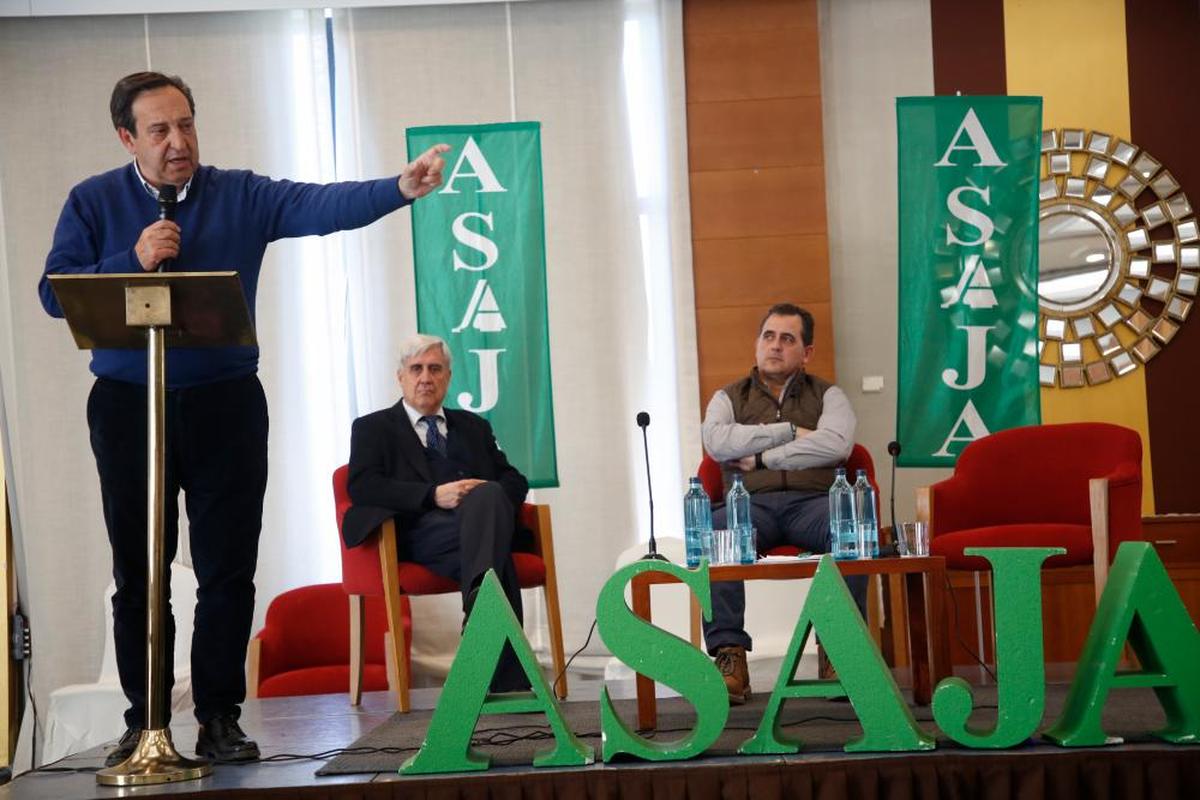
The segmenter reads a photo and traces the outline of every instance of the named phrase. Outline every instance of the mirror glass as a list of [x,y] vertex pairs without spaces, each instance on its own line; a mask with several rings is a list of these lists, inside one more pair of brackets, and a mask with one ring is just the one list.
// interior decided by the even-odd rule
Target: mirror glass
[[1039,276],[1038,295],[1047,307],[1061,311],[1079,310],[1099,300],[1116,281],[1121,267],[1109,225],[1093,211],[1068,205],[1057,205],[1042,211],[1039,232]]

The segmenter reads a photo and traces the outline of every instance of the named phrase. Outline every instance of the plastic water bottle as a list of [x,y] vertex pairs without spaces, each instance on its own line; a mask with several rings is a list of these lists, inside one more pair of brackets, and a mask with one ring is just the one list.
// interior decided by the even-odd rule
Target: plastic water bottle
[[835,473],[835,480],[829,491],[830,531],[830,549],[836,559],[848,560],[859,558],[858,535],[854,492],[846,477],[845,469],[839,466]]
[[754,563],[756,556],[752,530],[750,494],[744,487],[741,474],[734,471],[732,485],[726,496],[726,520],[727,528],[736,531],[736,538],[738,545],[739,562],[745,564]]
[[859,468],[856,475],[856,481],[853,487],[858,520],[859,548],[861,558],[875,558],[879,556],[879,537],[876,507],[876,493],[874,487],[870,484],[865,470]]
[[711,550],[712,530],[711,502],[698,477],[691,477],[689,481],[689,487],[684,499],[686,565],[690,568],[697,568],[702,557],[712,558]]

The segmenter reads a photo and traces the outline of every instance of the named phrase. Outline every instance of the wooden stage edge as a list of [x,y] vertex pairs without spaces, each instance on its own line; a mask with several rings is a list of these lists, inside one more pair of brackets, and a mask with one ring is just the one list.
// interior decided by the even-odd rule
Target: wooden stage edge
[[[944,749],[930,753],[858,754],[803,752],[793,756],[711,757],[668,763],[621,762],[580,768],[541,770],[526,766],[498,767],[483,773],[406,777],[390,772],[318,777],[319,760],[270,762],[243,766],[218,765],[212,776],[198,781],[124,790],[96,786],[93,771],[24,773],[0,789],[0,800],[145,796],[268,798],[445,798],[462,797],[697,798],[870,797],[937,798],[953,797],[1136,796],[1165,800],[1194,797],[1200,782],[1200,748],[1146,743],[1114,747],[1069,750],[1043,747],[994,752]],[[370,693],[359,709],[350,708],[345,694],[246,701],[243,725],[260,743],[265,758],[282,754],[313,754],[347,746],[391,717],[395,701],[388,693]],[[101,747],[64,759],[56,768],[93,769],[100,765],[106,748]],[[182,722],[172,727],[180,753],[190,753],[195,741],[195,724]],[[573,681],[572,700],[596,700],[600,681]],[[430,709],[436,701],[437,690],[413,690],[414,705]],[[633,681],[610,683],[610,690],[619,697],[634,698]],[[1127,794],[1111,794],[1118,787],[1125,787]],[[588,740],[599,751],[600,741]]]

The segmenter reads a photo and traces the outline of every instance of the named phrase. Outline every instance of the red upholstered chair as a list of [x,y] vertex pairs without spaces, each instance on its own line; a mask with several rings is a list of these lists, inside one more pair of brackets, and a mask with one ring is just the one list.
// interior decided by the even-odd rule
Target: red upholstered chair
[[[705,452],[697,472],[705,491],[713,503],[723,502],[725,494],[720,464]],[[856,470],[861,469],[866,470],[868,480],[876,491],[876,518],[879,519],[879,492],[875,477],[873,459],[865,446],[856,443],[845,465],[849,481],[853,483]],[[789,544],[771,549],[763,555],[800,555],[800,549]]]
[[[437,575],[419,564],[399,561],[395,526],[393,520],[388,520],[362,544],[348,549],[340,535],[344,591],[350,598],[352,679],[361,661],[361,646],[362,601],[365,596],[383,596],[390,630],[395,628],[389,623],[397,618],[405,595],[424,595],[460,592],[458,582]],[[512,554],[521,588],[541,587],[544,592],[553,666],[557,679],[554,686],[556,696],[565,700],[568,691],[566,675],[549,506],[525,503],[522,509],[522,523],[533,532],[535,552]],[[407,662],[396,657],[402,648],[409,647],[407,631],[401,643],[392,638],[392,660],[398,665],[397,688],[397,706],[400,711],[409,711],[409,675]],[[344,515],[351,505],[347,487],[348,466],[344,465],[333,472],[333,486],[339,535]],[[351,704],[360,704],[361,685],[351,682]]]
[[1094,564],[1097,598],[1104,584],[1111,555],[1121,541],[1141,539],[1142,448],[1139,433],[1120,426],[1102,423],[1072,423],[1022,427],[999,432],[971,442],[960,454],[952,477],[918,491],[917,516],[930,524],[931,553],[946,557],[948,569],[987,570],[986,560],[963,555],[964,548],[986,546],[1064,546],[1068,553],[1046,560],[1047,568]]
[[[275,697],[346,692],[349,688],[351,671],[348,618],[349,601],[339,582],[301,587],[284,592],[272,600],[267,610],[264,628],[251,640],[247,660],[247,694],[251,697]],[[383,600],[368,597],[365,607],[364,663],[362,667],[362,684],[370,691],[387,690],[390,676],[395,670],[387,661],[385,639],[390,638]],[[406,628],[411,626],[407,598],[402,598],[403,623]]]

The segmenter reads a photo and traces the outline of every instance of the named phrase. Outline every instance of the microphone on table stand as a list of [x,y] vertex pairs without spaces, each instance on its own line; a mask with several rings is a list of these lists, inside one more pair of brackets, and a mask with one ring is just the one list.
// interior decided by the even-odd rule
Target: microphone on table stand
[[670,561],[665,557],[657,552],[656,542],[654,530],[654,509],[649,457],[648,452],[647,428],[650,423],[650,416],[646,411],[640,411],[636,417],[636,421],[642,432],[646,467],[646,473],[650,515],[650,535],[648,545],[648,551],[641,560],[653,560]]
[[897,441],[893,440],[887,445],[887,450],[891,458],[891,484],[889,500],[893,547],[895,547],[898,540],[899,533],[896,525],[895,508],[895,484],[896,478],[897,458],[901,451],[901,444]]

